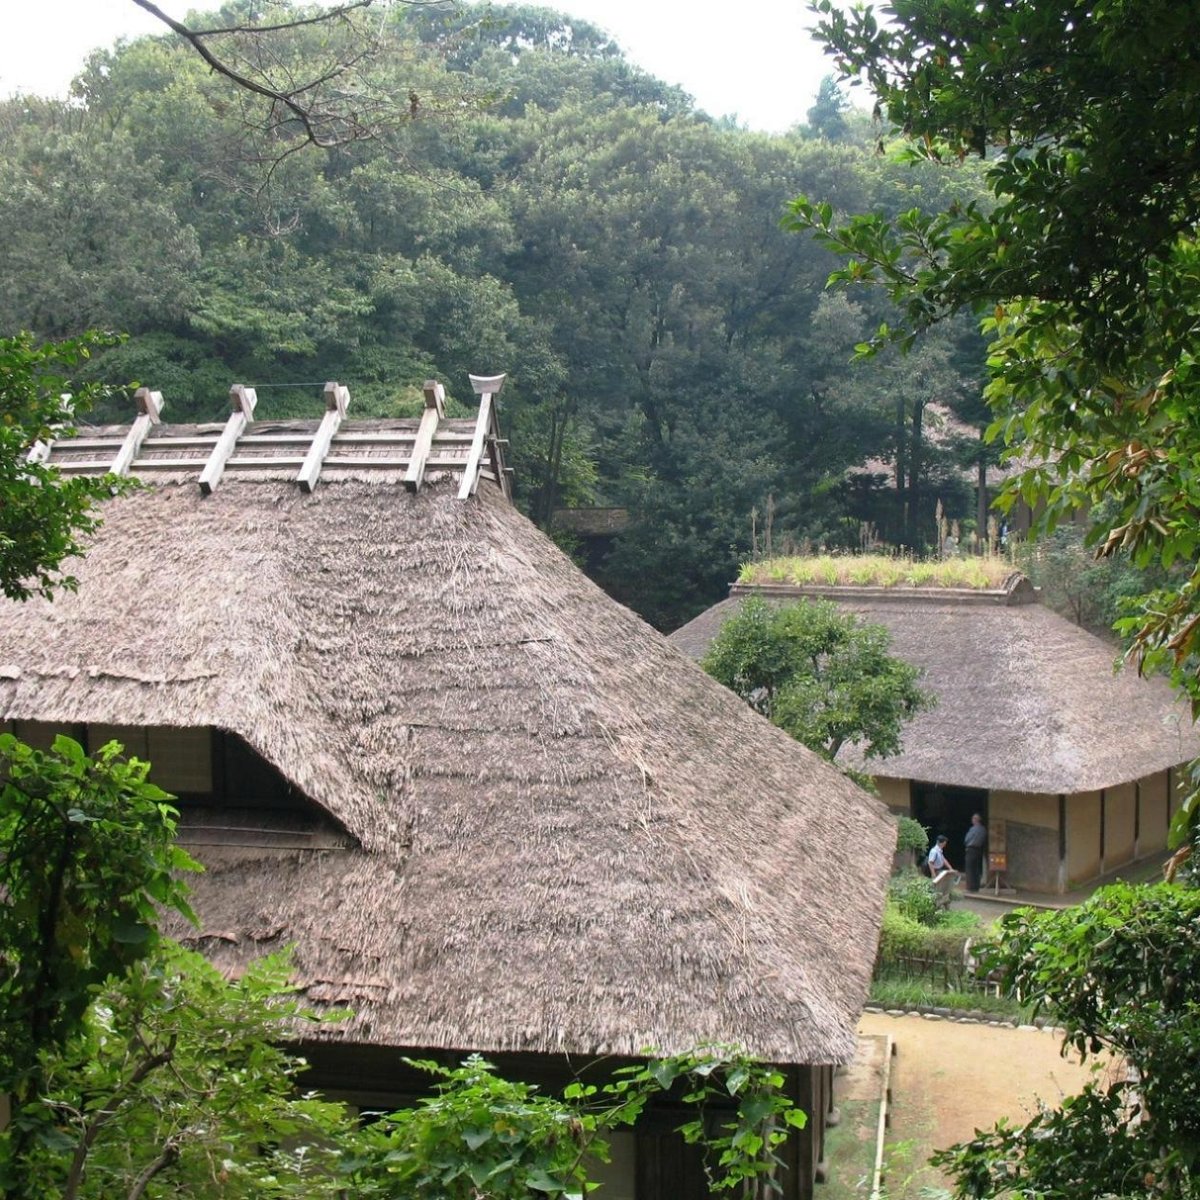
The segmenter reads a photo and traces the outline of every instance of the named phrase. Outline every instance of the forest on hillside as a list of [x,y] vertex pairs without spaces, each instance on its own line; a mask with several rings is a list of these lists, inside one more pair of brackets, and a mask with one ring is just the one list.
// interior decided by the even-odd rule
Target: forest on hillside
[[[170,33],[95,51],[65,102],[20,96],[0,103],[0,332],[64,337],[95,327],[128,335],[88,365],[93,380],[162,390],[170,420],[217,420],[234,381],[258,388],[260,419],[319,413],[321,384],[333,378],[350,387],[353,417],[415,412],[424,378],[440,377],[460,404],[470,401],[465,374],[509,372],[501,409],[522,509],[552,533],[558,510],[596,505],[628,510],[629,523],[588,566],[606,590],[669,630],[723,595],[739,564],[767,543],[856,548],[866,539],[919,550],[935,543],[935,505],[970,532],[978,520],[974,479],[997,452],[982,441],[984,346],[969,318],[944,322],[910,353],[855,364],[854,347],[891,317],[883,294],[826,292],[835,260],[810,237],[780,227],[788,201],[801,192],[841,213],[947,209],[983,195],[978,163],[948,171],[896,161],[883,130],[849,108],[827,80],[805,124],[782,136],[753,133],[697,111],[689,97],[638,70],[599,29],[549,9],[462,6],[447,11],[399,6],[388,13],[387,52],[371,61],[377,95],[392,97],[393,110],[373,134],[324,149],[267,143],[246,116],[249,99]],[[271,52],[290,63],[318,62],[328,50],[326,27],[290,28]],[[115,403],[89,419],[127,419],[130,404]],[[245,4],[237,0],[211,16],[231,21]],[[276,15],[303,11],[272,2]]]

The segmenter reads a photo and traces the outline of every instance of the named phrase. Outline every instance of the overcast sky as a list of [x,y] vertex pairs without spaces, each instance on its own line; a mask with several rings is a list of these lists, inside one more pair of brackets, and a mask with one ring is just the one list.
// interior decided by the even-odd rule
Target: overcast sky
[[[802,120],[829,65],[806,31],[811,22],[804,0],[623,0],[549,0],[548,5],[603,26],[615,37],[633,61],[670,83],[680,84],[712,116],[734,115],[751,128],[779,132]],[[0,0],[0,96],[19,90],[43,95],[62,94],[90,49],[109,45],[119,37],[162,32],[165,27],[128,0],[46,0],[21,4]],[[196,0],[158,0],[171,16],[182,17],[189,9],[215,7]]]

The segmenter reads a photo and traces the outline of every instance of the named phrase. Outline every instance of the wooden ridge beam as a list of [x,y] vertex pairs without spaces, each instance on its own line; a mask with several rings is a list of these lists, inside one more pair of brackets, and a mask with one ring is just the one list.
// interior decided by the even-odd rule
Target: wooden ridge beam
[[424,383],[425,408],[420,421],[408,468],[403,483],[408,492],[416,493],[423,480],[429,454],[441,420],[445,418],[445,393],[442,384],[432,379]]
[[230,390],[230,399],[233,410],[208,459],[199,480],[200,491],[206,495],[211,494],[219,484],[228,460],[232,455],[240,436],[252,421],[257,401],[255,390],[236,383]]
[[152,427],[161,422],[161,413],[164,402],[161,392],[153,391],[145,387],[137,389],[134,397],[138,413],[109,469],[110,474],[121,476],[127,475]]
[[491,377],[469,376],[473,390],[480,396],[480,405],[476,425],[458,494],[460,500],[468,499],[476,491],[486,440],[489,434],[495,437],[497,427],[494,416],[494,399],[499,395],[506,378],[505,374]]
[[349,390],[336,382],[327,382],[324,387],[325,413],[298,474],[296,481],[304,492],[312,493],[319,479],[322,467],[333,440],[346,414],[350,401]]

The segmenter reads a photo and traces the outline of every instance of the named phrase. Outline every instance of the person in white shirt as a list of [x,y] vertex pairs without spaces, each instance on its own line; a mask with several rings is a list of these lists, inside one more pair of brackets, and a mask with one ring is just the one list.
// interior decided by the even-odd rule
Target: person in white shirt
[[945,855],[944,849],[948,842],[946,835],[938,835],[935,843],[928,853],[927,860],[931,877],[936,878],[941,872],[954,870]]
[[939,835],[928,854],[927,861],[930,875],[935,889],[938,895],[938,907],[948,909],[951,898],[951,888],[959,880],[959,876],[946,857],[944,849],[949,839],[944,835]]

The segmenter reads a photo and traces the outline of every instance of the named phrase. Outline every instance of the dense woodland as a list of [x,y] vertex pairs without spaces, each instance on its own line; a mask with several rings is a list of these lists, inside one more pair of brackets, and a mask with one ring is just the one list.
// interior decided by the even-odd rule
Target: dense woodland
[[[627,507],[632,523],[591,566],[604,587],[666,629],[720,597],[755,541],[857,547],[866,536],[919,550],[935,541],[934,504],[970,529],[977,518],[974,473],[996,453],[981,441],[983,346],[969,317],[939,325],[911,354],[852,364],[854,347],[891,317],[883,294],[825,292],[834,256],[780,223],[788,201],[801,192],[842,212],[940,211],[983,194],[977,164],[948,171],[896,161],[881,130],[825,82],[804,125],[783,136],[760,135],[697,111],[687,96],[640,71],[596,28],[542,8],[393,9],[386,52],[371,69],[393,109],[375,136],[327,149],[266,142],[247,119],[248,99],[170,33],[94,53],[66,103],[23,97],[0,103],[1,331],[60,337],[99,327],[129,335],[88,367],[96,381],[161,389],[172,420],[212,420],[224,413],[232,381],[258,387],[261,419],[318,412],[325,379],[347,383],[357,416],[413,411],[425,377],[439,376],[461,402],[467,373],[509,372],[502,410],[523,509],[546,529],[563,506]],[[281,56],[317,62],[337,31],[310,25],[287,32]],[[127,418],[127,407],[115,402],[89,419]],[[229,20],[244,6],[234,2],[213,18]]]

